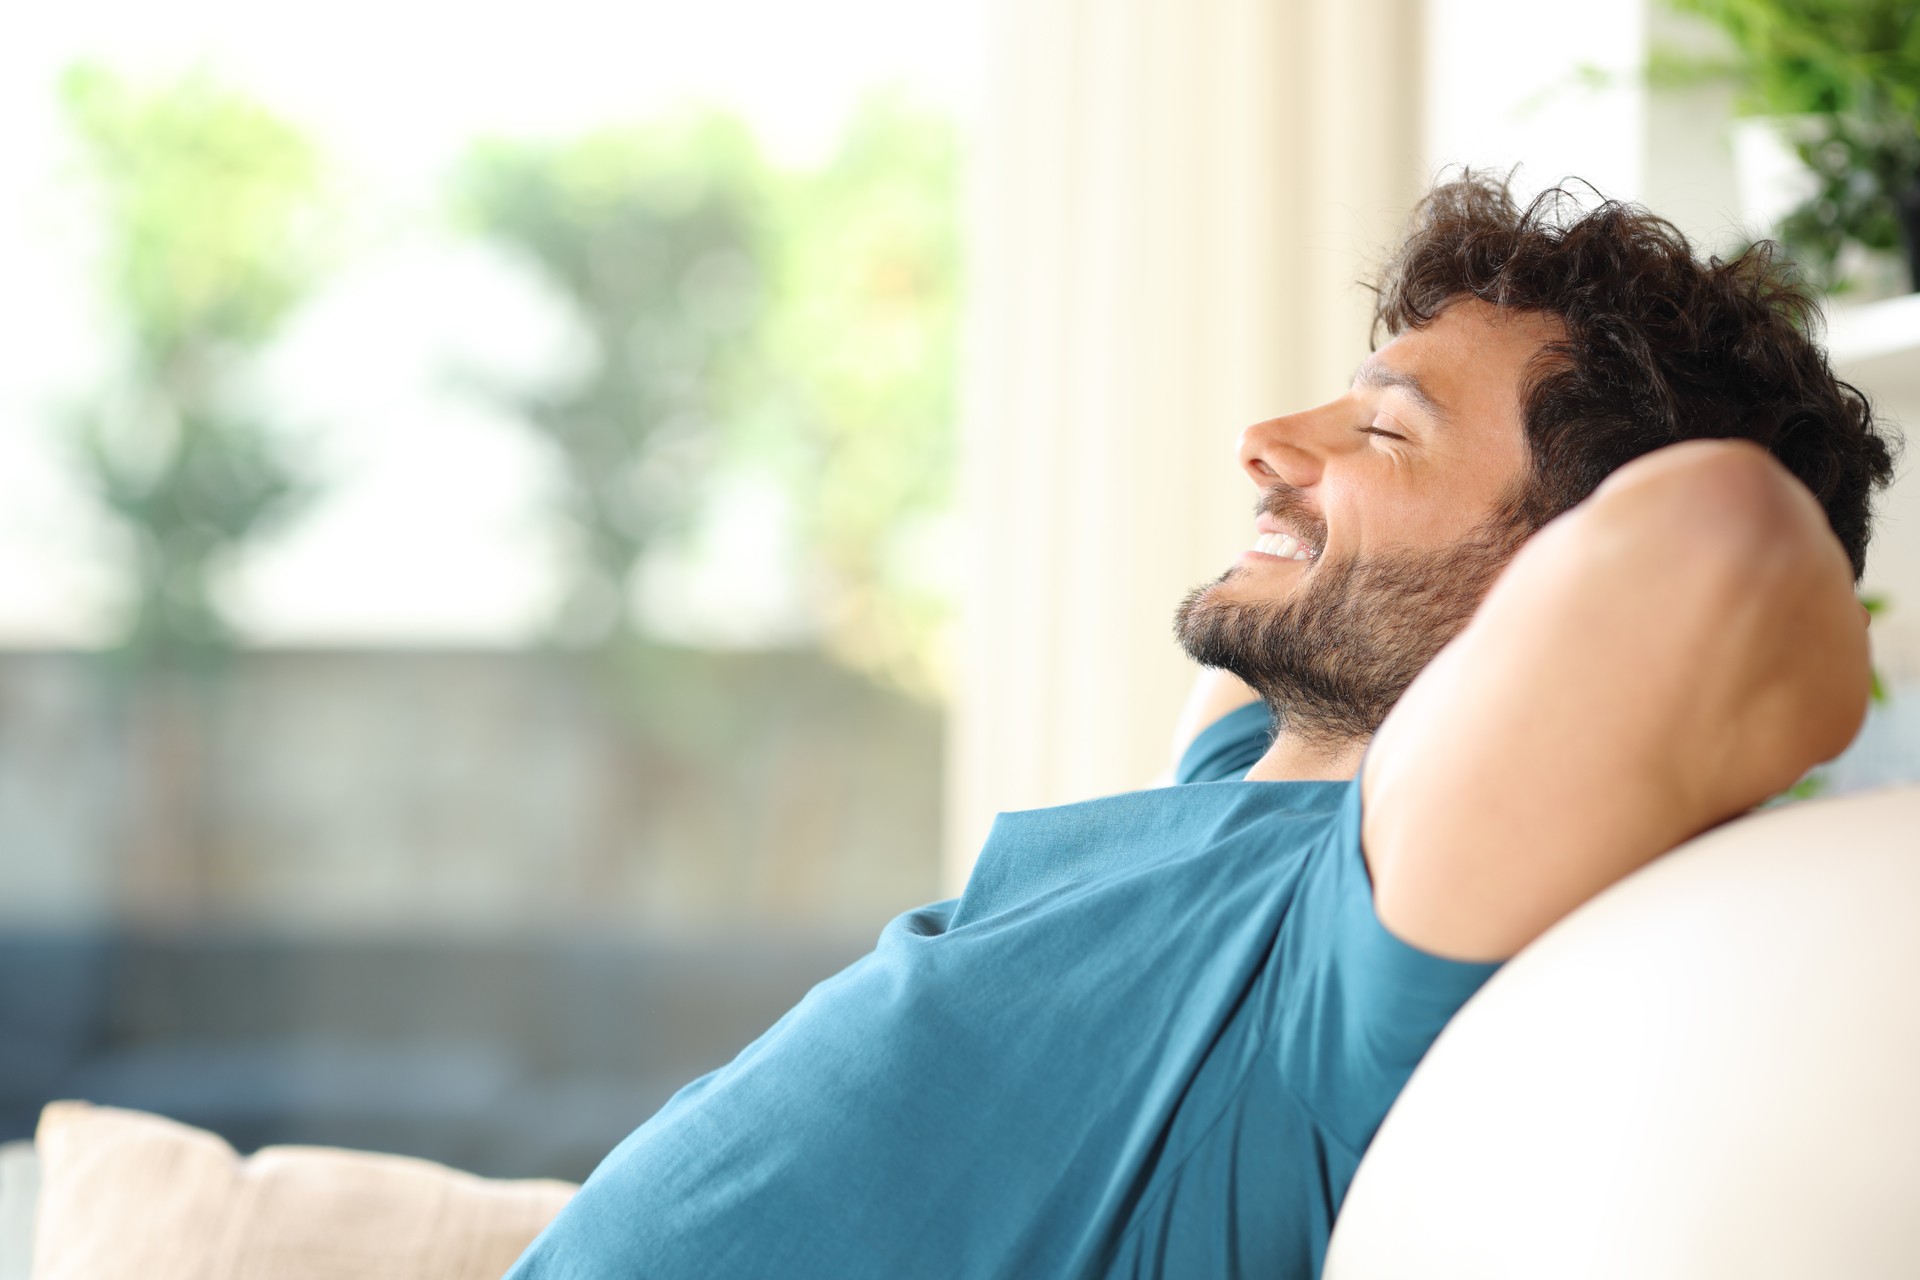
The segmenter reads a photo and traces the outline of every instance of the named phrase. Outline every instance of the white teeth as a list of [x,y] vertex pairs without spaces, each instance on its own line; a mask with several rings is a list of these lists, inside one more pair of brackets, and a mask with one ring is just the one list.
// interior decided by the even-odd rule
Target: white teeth
[[1285,534],[1261,534],[1252,548],[1260,553],[1301,562],[1311,561],[1316,558],[1314,552],[1291,535]]

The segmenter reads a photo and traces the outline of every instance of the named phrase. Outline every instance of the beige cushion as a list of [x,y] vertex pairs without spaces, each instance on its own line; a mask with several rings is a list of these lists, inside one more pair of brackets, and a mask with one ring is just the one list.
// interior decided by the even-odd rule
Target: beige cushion
[[1873,1280],[1920,1276],[1920,940],[1920,788],[1905,788],[1783,807],[1727,825],[1657,861],[1582,907],[1508,964],[1455,1018],[1417,1069],[1362,1162],[1333,1235],[1324,1280],[1522,1280],[1632,1277],[1636,1280]]
[[433,1280],[497,1280],[576,1189],[563,1181],[492,1181],[415,1158],[312,1147],[269,1147],[244,1160],[220,1137],[157,1116],[76,1102],[58,1102],[44,1109],[35,1138],[41,1161],[40,1199],[34,1237],[34,1280],[253,1280],[362,1280],[373,1276]]

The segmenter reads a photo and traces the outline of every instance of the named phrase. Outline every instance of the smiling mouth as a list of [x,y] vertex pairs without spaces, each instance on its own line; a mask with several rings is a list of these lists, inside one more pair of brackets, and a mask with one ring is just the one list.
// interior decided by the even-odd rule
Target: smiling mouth
[[1310,547],[1289,534],[1281,533],[1261,534],[1251,549],[1261,554],[1294,561],[1309,562],[1317,558],[1317,553]]
[[1328,528],[1325,520],[1301,489],[1282,483],[1277,483],[1262,490],[1254,506],[1256,521],[1256,541],[1250,553],[1302,562],[1311,562],[1321,557],[1327,542]]

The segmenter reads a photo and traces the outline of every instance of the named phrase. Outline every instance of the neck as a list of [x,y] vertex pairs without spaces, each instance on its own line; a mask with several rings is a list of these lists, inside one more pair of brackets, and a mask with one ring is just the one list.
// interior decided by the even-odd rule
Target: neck
[[1266,781],[1348,780],[1357,774],[1370,737],[1329,739],[1290,732],[1283,727],[1267,751],[1246,775],[1247,780]]

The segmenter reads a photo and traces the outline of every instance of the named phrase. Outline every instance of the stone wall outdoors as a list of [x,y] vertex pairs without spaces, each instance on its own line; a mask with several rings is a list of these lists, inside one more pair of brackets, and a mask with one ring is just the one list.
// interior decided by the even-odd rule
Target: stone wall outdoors
[[520,933],[593,926],[665,934],[756,929],[869,933],[895,912],[936,896],[941,754],[939,713],[874,686],[810,653],[651,652],[621,674],[575,659],[517,652],[268,652],[244,653],[209,681],[125,684],[90,654],[0,653],[0,930],[220,926],[320,934]]

